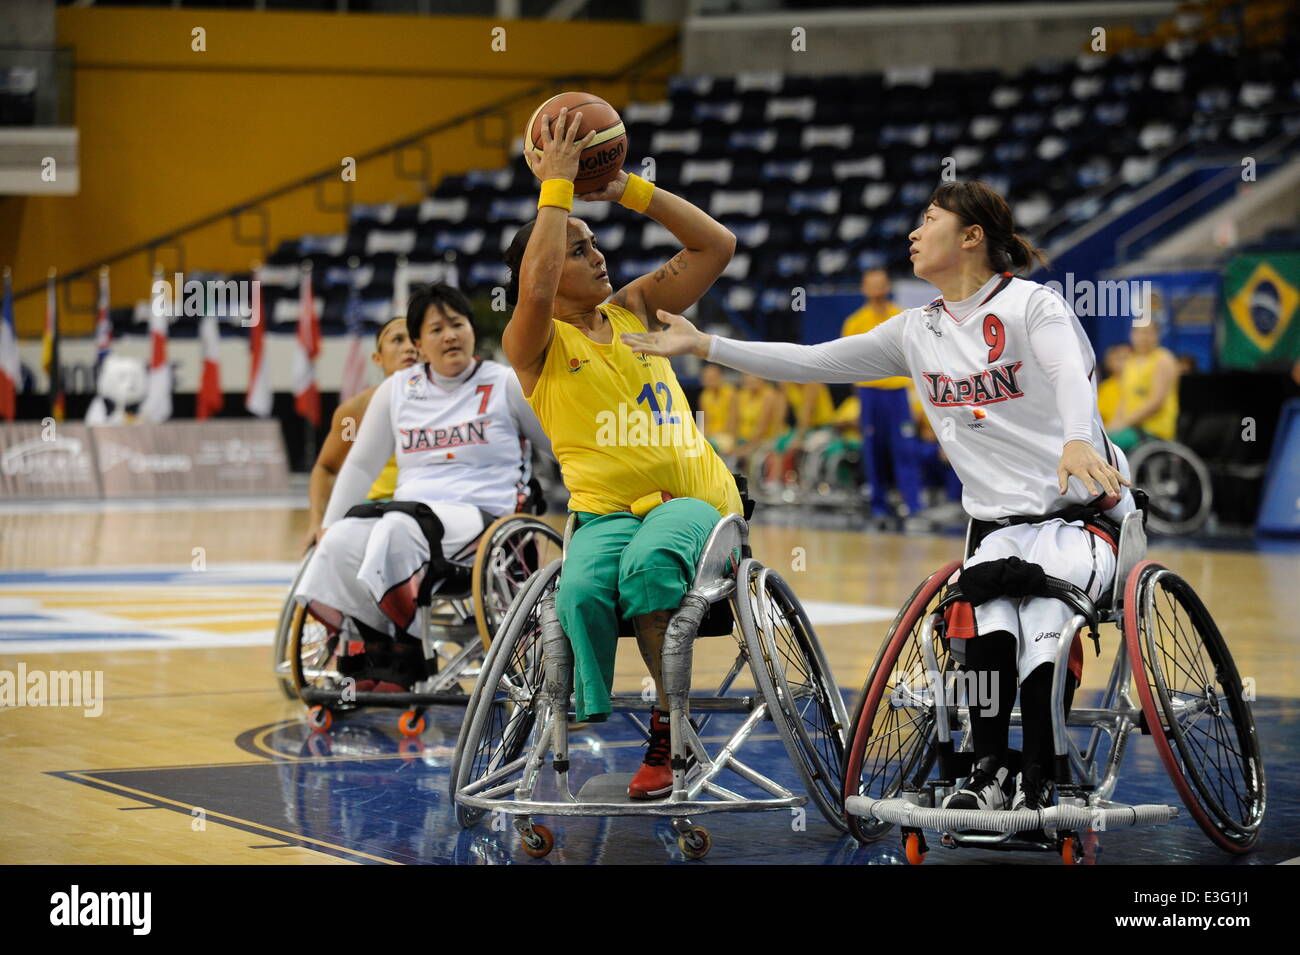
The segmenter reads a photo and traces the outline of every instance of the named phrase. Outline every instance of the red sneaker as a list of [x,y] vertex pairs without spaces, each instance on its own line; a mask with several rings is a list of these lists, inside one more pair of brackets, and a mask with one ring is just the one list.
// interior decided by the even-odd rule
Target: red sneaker
[[355,681],[355,690],[359,692],[366,692],[373,691],[377,685],[377,681],[373,679],[368,678],[366,679],[359,679]]
[[670,722],[667,714],[654,709],[651,715],[649,744],[643,763],[629,785],[627,793],[632,799],[650,799],[661,798],[671,793],[673,784],[672,772],[670,763],[671,753]]
[[410,686],[388,681],[380,681],[373,688],[375,692],[382,693],[405,693],[410,692]]

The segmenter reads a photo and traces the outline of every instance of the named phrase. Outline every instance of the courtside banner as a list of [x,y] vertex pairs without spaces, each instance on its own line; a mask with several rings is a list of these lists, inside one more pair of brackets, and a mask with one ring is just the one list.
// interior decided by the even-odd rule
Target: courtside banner
[[1288,370],[1300,355],[1300,261],[1300,252],[1265,252],[1240,255],[1227,264],[1223,273],[1223,289],[1219,344],[1219,365],[1224,368],[1251,370],[1279,369]]
[[101,495],[90,430],[85,425],[59,422],[47,417],[44,422],[23,422],[0,425],[0,500],[27,498],[51,499],[72,498],[95,498]]
[[288,491],[288,462],[278,421],[271,420],[212,420],[204,421],[173,421],[155,425],[125,425],[94,428],[95,450],[103,496],[112,498],[160,495],[281,493]]

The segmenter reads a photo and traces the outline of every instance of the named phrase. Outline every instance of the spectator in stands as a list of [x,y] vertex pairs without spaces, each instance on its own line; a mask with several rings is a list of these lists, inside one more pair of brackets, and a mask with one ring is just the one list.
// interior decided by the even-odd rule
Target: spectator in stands
[[1130,336],[1133,352],[1124,365],[1120,377],[1121,391],[1119,405],[1108,427],[1112,441],[1123,450],[1129,450],[1146,437],[1174,440],[1178,415],[1178,366],[1174,355],[1160,344],[1160,331],[1154,320],[1142,325],[1134,325]]
[[[314,546],[319,539],[325,509],[338,474],[349,452],[376,387],[372,386],[339,405],[332,418],[330,429],[311,472],[309,486],[309,525],[304,549]],[[416,348],[409,336],[405,315],[390,320],[379,329],[371,359],[386,379],[396,372],[414,365],[419,357]],[[395,490],[397,475],[396,459],[391,457],[366,495],[371,501],[390,500]]]
[[779,389],[770,382],[752,375],[744,375],[741,388],[736,397],[738,407],[735,454],[739,461],[744,461],[760,446],[774,439],[782,430],[786,415],[786,399]]
[[736,387],[728,381],[722,368],[717,365],[707,363],[702,366],[700,373],[701,389],[698,406],[703,417],[703,434],[720,454],[728,455],[735,449],[738,415]]
[[1118,408],[1121,392],[1120,378],[1124,364],[1133,351],[1129,343],[1118,343],[1106,348],[1102,362],[1106,377],[1098,384],[1098,405],[1103,421],[1108,427]]
[[[870,490],[871,515],[876,518],[892,518],[887,494],[891,485],[897,487],[908,514],[920,510],[920,474],[909,398],[908,379],[902,376],[857,384],[861,410],[863,479]],[[890,297],[890,280],[884,269],[871,269],[863,275],[862,289],[866,302],[844,321],[841,337],[866,333],[902,310]]]
[[775,450],[781,455],[781,471],[789,484],[797,475],[799,455],[804,451],[817,451],[824,448],[832,436],[829,432],[834,423],[835,407],[829,388],[823,383],[783,383],[781,387],[793,419],[790,429],[776,440]]

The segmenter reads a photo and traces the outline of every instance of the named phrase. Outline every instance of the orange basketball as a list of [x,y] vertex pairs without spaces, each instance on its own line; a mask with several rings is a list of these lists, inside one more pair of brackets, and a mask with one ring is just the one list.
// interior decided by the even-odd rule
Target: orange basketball
[[621,169],[626,157],[628,145],[624,125],[617,111],[600,97],[584,92],[567,92],[548,99],[535,110],[528,123],[524,144],[525,153],[531,148],[537,158],[541,156],[541,116],[546,113],[552,123],[562,108],[567,107],[566,120],[578,111],[582,113],[581,125],[576,135],[580,139],[594,129],[598,132],[591,145],[581,152],[574,193],[581,195],[597,190],[613,179]]

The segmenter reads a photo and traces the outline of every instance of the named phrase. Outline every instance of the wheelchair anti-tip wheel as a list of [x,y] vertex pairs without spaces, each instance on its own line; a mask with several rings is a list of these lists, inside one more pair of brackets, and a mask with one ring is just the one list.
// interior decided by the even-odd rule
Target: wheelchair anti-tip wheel
[[[954,560],[920,583],[894,620],[870,670],[850,725],[851,731],[846,751],[843,797],[861,795],[879,799],[895,798],[904,788],[919,788],[927,779],[937,758],[935,714],[932,682],[936,677],[941,680],[955,667],[944,639],[933,640],[940,674],[928,674],[921,643],[922,625],[938,605],[947,581],[961,564]],[[847,818],[848,829],[855,838],[864,843],[881,839],[893,824],[849,814]]]
[[711,834],[704,828],[693,824],[689,829],[678,834],[677,841],[679,849],[688,860],[698,860],[704,858],[709,852],[712,846]]
[[[542,688],[543,664],[540,615],[543,598],[556,589],[561,561],[557,559],[534,575],[516,597],[484,659],[482,672],[470,698],[452,766],[451,789],[452,799],[461,788],[520,758],[537,722],[537,698]],[[484,814],[484,810],[456,804],[457,821],[463,827],[473,826]]]
[[848,721],[847,710],[808,617],[786,582],[775,572],[749,557],[740,564],[737,579],[746,583],[736,600],[751,666],[763,696],[781,710],[773,719],[791,760],[803,779],[807,791],[826,819],[839,831],[846,830],[843,803],[844,734]]
[[554,847],[554,836],[547,826],[535,823],[530,826],[528,830],[521,835],[521,847],[526,854],[534,858],[542,858],[548,855]]
[[1185,580],[1156,561],[1143,561],[1130,572],[1125,585],[1123,629],[1147,726],[1168,774],[1193,819],[1216,845],[1231,853],[1246,853],[1256,844],[1265,808],[1265,775],[1254,721],[1241,679],[1217,625],[1202,602]]

